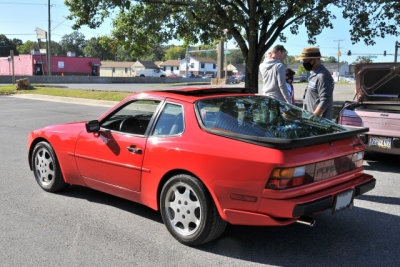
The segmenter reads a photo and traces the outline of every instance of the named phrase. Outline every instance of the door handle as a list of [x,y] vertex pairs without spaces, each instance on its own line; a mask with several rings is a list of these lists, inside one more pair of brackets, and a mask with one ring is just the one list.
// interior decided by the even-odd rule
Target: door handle
[[142,154],[142,149],[138,148],[134,148],[137,146],[130,146],[125,148],[127,149],[127,150],[132,153],[138,154]]

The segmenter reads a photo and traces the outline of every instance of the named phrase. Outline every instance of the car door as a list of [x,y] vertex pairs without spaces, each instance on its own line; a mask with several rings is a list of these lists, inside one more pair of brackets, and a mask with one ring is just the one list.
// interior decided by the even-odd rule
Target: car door
[[103,119],[100,123],[101,128],[99,132],[95,133],[82,132],[77,141],[75,152],[76,163],[83,179],[89,179],[99,181],[111,185],[136,191],[140,191],[142,171],[147,171],[142,169],[142,164],[146,146],[148,130],[154,117],[160,103],[158,100],[136,100],[126,104]]

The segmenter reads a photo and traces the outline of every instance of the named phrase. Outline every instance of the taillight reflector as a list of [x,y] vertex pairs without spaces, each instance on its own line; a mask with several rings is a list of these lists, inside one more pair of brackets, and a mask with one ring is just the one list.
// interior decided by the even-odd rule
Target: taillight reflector
[[364,152],[360,151],[349,155],[328,160],[307,165],[290,168],[277,168],[273,170],[266,186],[267,189],[273,189],[280,190],[305,185],[317,181],[323,180],[361,167],[363,163]]

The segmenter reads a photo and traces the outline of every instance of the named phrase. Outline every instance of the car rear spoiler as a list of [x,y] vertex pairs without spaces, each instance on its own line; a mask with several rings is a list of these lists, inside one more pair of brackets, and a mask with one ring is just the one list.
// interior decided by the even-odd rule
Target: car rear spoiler
[[253,144],[282,150],[286,150],[295,148],[308,147],[306,146],[316,145],[349,138],[353,138],[359,134],[364,133],[369,131],[369,128],[363,127],[350,126],[346,126],[342,125],[342,127],[346,128],[346,131],[341,132],[337,132],[324,135],[315,136],[303,138],[293,139],[272,138],[268,137],[259,137],[239,134],[232,132],[224,131],[220,131],[216,129],[211,129],[204,127],[203,129],[213,134]]

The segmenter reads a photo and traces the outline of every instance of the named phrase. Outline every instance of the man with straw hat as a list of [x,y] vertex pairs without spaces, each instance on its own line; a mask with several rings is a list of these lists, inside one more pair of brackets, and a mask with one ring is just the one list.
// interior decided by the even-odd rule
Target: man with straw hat
[[330,73],[321,63],[321,55],[318,47],[307,47],[302,50],[301,56],[296,57],[296,60],[302,60],[304,68],[308,71],[311,71],[311,75],[308,80],[308,84],[305,90],[303,98],[303,109],[313,113],[314,117],[323,117],[328,119],[332,119],[333,105],[333,97],[334,81]]
[[291,103],[288,89],[286,85],[286,67],[282,62],[285,57],[287,52],[285,48],[281,45],[277,45],[270,51],[269,51],[264,61],[260,66],[260,70],[263,80],[263,94],[270,97]]

